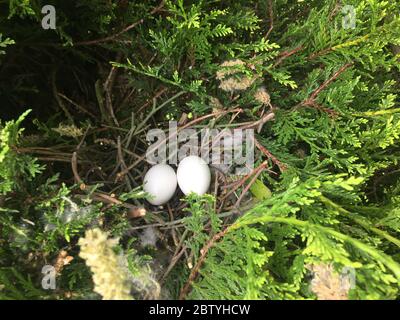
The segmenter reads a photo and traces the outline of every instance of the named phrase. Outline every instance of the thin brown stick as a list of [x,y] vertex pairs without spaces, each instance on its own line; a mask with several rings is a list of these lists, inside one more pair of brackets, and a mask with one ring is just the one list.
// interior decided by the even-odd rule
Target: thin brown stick
[[[95,193],[89,195],[90,198],[93,200],[101,202],[112,205],[118,205],[125,208],[132,210],[136,210],[137,214],[134,218],[142,217],[146,214],[146,210],[144,208],[131,204],[124,202],[114,197],[104,193],[98,192],[93,192]],[[79,198],[83,198],[87,197],[88,195],[79,195],[74,195]]]
[[[125,107],[129,100],[132,96],[133,94],[136,90],[135,86],[134,88],[130,89],[127,89],[122,99],[119,103],[115,110],[117,112],[121,110]],[[129,120],[130,118],[126,119]]]
[[184,300],[187,295],[188,294],[193,282],[196,278],[198,274],[200,269],[204,262],[207,254],[210,249],[223,237],[227,234],[230,229],[227,226],[225,229],[218,233],[213,236],[200,251],[200,256],[197,262],[193,268],[184,287],[180,290],[179,300]]
[[268,0],[268,9],[270,21],[270,25],[269,29],[267,33],[264,37],[266,39],[268,38],[274,27],[274,20],[273,9],[273,5],[272,0]]
[[259,131],[261,131],[262,126],[267,122],[274,119],[275,118],[275,114],[273,110],[270,110],[265,114],[258,120],[251,123],[247,125],[244,125],[237,128],[242,130],[246,129],[257,128],[259,133]]
[[[127,166],[125,162],[123,153],[122,149],[120,136],[118,136],[117,141],[117,161],[118,161],[120,166],[123,170],[127,168]],[[125,181],[127,186],[129,190],[132,190],[132,187],[129,178],[129,172],[128,175],[125,176]]]
[[77,103],[70,99],[68,97],[61,93],[58,93],[59,96],[73,105],[79,110],[84,113],[85,113],[95,119],[97,119],[97,118],[94,114],[87,110],[83,107]]
[[265,168],[264,162],[256,168],[254,169],[248,174],[239,180],[234,182],[227,186],[221,187],[224,189],[225,189],[229,188],[230,190],[226,194],[225,193],[221,199],[221,201],[224,200],[237,190],[239,188],[243,185],[244,185],[247,180],[254,175],[258,173],[261,169]]
[[86,138],[88,133],[91,128],[91,125],[89,124],[85,131],[84,135],[83,136],[76,149],[77,153],[79,151],[83,144]]
[[298,108],[305,107],[313,107],[319,110],[321,110],[330,114],[335,115],[337,114],[337,112],[328,108],[322,106],[317,103],[316,100],[319,94],[324,90],[333,82],[346,70],[354,64],[352,63],[347,63],[340,68],[328,79],[321,84],[317,89],[313,91],[309,97],[298,104],[294,107],[293,106],[292,110],[297,110]]
[[274,63],[273,67],[276,67],[281,64],[284,60],[298,52],[304,49],[304,47],[305,46],[301,45],[289,51],[285,51],[280,54],[278,60]]
[[[140,107],[140,108],[135,112],[139,114],[143,109],[147,107],[152,103],[153,103],[154,99],[156,99],[158,98],[168,90],[168,88],[164,87],[161,88],[161,89],[157,91],[155,95]],[[130,116],[129,118],[123,119],[121,122],[121,124],[123,124],[132,119],[131,118]]]
[[285,171],[287,168],[287,166],[280,161],[255,138],[254,139],[256,147],[263,153],[263,154],[267,156],[267,158],[271,159],[272,162],[278,166],[281,172]]
[[340,10],[339,10],[341,7],[341,1],[339,0],[337,1],[336,2],[334,8],[333,8],[328,17],[329,21],[332,21],[333,19]]
[[182,256],[186,252],[187,248],[185,245],[178,253],[173,256],[169,265],[164,273],[161,278],[159,282],[161,283],[165,281],[165,280],[176,264]]
[[312,60],[316,58],[326,54],[332,51],[333,49],[333,47],[329,47],[331,48],[327,48],[311,54],[307,59],[310,60]]
[[56,71],[55,69],[52,73],[51,78],[52,89],[54,97],[56,100],[60,108],[62,109],[66,116],[73,125],[74,121],[74,120],[71,114],[68,110],[68,109],[60,98],[58,92],[56,82]]
[[310,95],[310,99],[313,100],[318,96],[321,91],[322,91],[340,76],[341,72],[342,73],[351,66],[352,66],[353,63],[347,63],[340,68],[327,80],[318,88]]
[[78,170],[77,164],[78,156],[78,152],[82,146],[90,129],[90,124],[85,131],[85,132],[75,151],[73,152],[71,160],[71,165],[74,177],[76,183],[79,183],[81,190],[85,190],[87,186],[86,185],[80,176]]
[[[167,207],[171,223],[172,222],[174,221],[174,216],[170,205],[168,204],[170,203],[167,203]],[[178,244],[177,235],[176,236],[176,231],[177,230],[173,229],[171,231],[172,236],[175,246],[179,245]]]
[[71,165],[74,178],[75,182],[79,184],[80,185],[82,190],[86,187],[78,172],[77,163],[77,152],[73,152],[71,160]]
[[258,171],[256,172],[251,180],[243,190],[241,194],[235,204],[235,207],[239,207],[242,200],[245,195],[249,190],[263,171],[263,170],[267,165],[269,163],[265,162],[263,163],[262,163]]
[[69,158],[65,158],[49,157],[35,157],[39,160],[42,161],[57,162],[61,162],[70,163],[71,161],[71,159]]
[[[113,121],[116,126],[119,127],[119,124],[114,112],[112,100],[111,95],[112,88],[116,78],[118,70],[118,68],[114,66],[112,66],[110,70],[110,72],[103,86],[103,87],[105,94],[105,100],[106,106]],[[116,60],[118,62],[120,62],[121,58],[121,54],[118,54]]]
[[139,113],[153,102],[153,100],[158,98],[168,90],[168,88],[164,87],[161,88],[161,89],[157,91],[155,95],[154,95],[152,99],[150,99],[137,110],[138,114]]
[[19,153],[23,153],[38,154],[43,155],[58,156],[71,158],[71,153],[58,152],[48,148],[28,147],[17,147],[13,146],[11,147],[15,152]]
[[[164,273],[160,278],[160,284],[164,282],[168,275],[174,267],[184,253],[186,255],[187,246],[183,244],[189,232],[187,228],[183,233],[177,246],[176,247],[175,251],[169,265]],[[172,229],[175,230],[175,228]]]
[[308,104],[307,104],[303,106],[308,106],[313,107],[318,110],[322,111],[326,113],[331,117],[333,118],[337,117],[339,113],[338,112],[334,110],[323,106],[319,104],[314,101],[312,101]]

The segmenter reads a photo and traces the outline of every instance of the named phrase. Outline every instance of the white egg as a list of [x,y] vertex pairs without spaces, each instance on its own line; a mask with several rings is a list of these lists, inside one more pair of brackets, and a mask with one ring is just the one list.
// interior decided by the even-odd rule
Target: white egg
[[144,191],[151,195],[153,197],[147,199],[151,204],[156,205],[160,205],[164,204],[170,200],[173,196],[176,190],[177,186],[177,178],[174,170],[171,166],[164,164],[157,164],[150,168],[150,170],[146,174],[144,178]]
[[180,162],[177,170],[177,174],[178,184],[180,188],[185,195],[189,194],[191,192],[201,195],[205,194],[208,190],[210,185],[211,177],[211,173],[209,167],[205,161],[201,158],[197,156],[190,156],[185,158]]

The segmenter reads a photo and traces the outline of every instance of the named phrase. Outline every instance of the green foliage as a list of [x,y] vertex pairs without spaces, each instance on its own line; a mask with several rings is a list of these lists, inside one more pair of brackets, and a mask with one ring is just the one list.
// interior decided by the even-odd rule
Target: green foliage
[[[119,240],[118,253],[125,255],[135,297],[146,298],[158,297],[204,299],[317,299],[319,295],[310,288],[311,265],[332,264],[338,273],[354,269],[355,281],[348,294],[349,299],[398,299],[400,285],[400,220],[399,145],[400,131],[399,76],[400,17],[398,0],[304,1],[281,0],[271,1],[149,1],[145,2],[92,0],[78,1],[52,1],[57,10],[57,31],[43,30],[40,25],[42,1],[11,0],[1,1],[0,26],[0,113],[0,299],[70,299],[100,298],[93,291],[91,273],[79,255],[78,239],[90,228],[100,227]],[[223,197],[231,188],[222,188],[222,180],[206,195],[181,197],[180,192],[163,208],[149,207],[141,190],[143,174],[149,166],[142,160],[147,148],[146,133],[149,128],[167,129],[170,119],[181,120],[182,125],[194,120],[196,128],[255,127],[257,141],[267,150],[256,149],[255,166],[268,164],[248,189],[251,177],[229,197]],[[40,289],[41,269],[45,264],[54,264],[62,250],[74,258],[57,276],[57,292],[44,292]],[[343,26],[345,4],[353,6],[356,14],[355,29]],[[60,125],[80,133],[73,136],[59,134]],[[31,122],[25,121],[27,103],[31,109]],[[274,114],[272,121],[260,122],[270,112]],[[244,190],[246,196],[236,203]]]
[[0,289],[0,300],[25,300],[43,298],[46,296],[45,292],[36,288],[35,284],[32,281],[30,276],[26,277],[20,273],[14,268],[0,268],[0,283],[3,285]]
[[18,151],[15,149],[17,148],[20,136],[23,131],[20,127],[21,124],[30,111],[26,111],[17,121],[8,121],[4,126],[0,123],[0,182],[0,194],[5,194],[18,188],[26,181],[23,180],[29,181],[43,170],[43,166],[40,166],[35,159],[27,155],[17,155]]
[[[257,205],[229,227],[230,231],[221,242],[211,249],[201,273],[201,281],[194,284],[191,297],[199,299],[268,299],[311,298],[309,291],[301,291],[308,283],[304,276],[307,272],[306,265],[319,262],[333,262],[339,270],[345,267],[356,268],[356,286],[351,293],[352,297],[358,299],[375,299],[379,298],[394,299],[398,294],[398,283],[400,276],[400,263],[381,251],[386,232],[380,230],[374,235],[375,222],[356,212],[343,212],[340,206],[328,200],[324,195],[336,198],[343,197],[344,192],[354,193],[363,180],[352,177],[346,179],[336,176],[325,176],[301,182],[294,180],[285,192],[277,193],[270,198]],[[199,242],[202,228],[198,226],[194,231],[196,236],[191,239]],[[191,206],[194,221],[201,210]],[[394,250],[398,250],[400,244],[395,241],[390,247]],[[362,219],[363,223],[359,223],[358,219]]]
[[8,18],[12,18],[14,16],[18,16],[22,18],[29,16],[35,15],[35,13],[31,5],[31,1],[29,0],[10,0],[9,3],[9,13],[10,11]]
[[[12,39],[8,38],[2,39],[2,35],[0,32],[0,48],[6,48],[6,47],[15,43]],[[0,50],[0,55],[6,54],[4,50]]]

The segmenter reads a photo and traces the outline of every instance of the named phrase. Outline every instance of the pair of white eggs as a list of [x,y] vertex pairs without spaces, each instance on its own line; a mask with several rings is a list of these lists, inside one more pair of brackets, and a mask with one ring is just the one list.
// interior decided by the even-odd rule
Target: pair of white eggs
[[193,192],[199,195],[205,194],[209,188],[211,180],[211,173],[208,165],[203,159],[197,156],[189,156],[180,161],[176,174],[172,167],[166,164],[158,164],[153,166],[146,174],[144,178],[144,191],[148,193],[152,197],[147,199],[152,205],[162,205],[169,201],[173,196],[178,185],[184,194],[186,195]]

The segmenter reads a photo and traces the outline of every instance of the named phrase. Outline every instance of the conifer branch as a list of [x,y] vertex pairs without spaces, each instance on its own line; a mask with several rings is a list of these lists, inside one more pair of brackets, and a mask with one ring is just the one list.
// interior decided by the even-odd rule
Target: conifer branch
[[273,66],[274,68],[281,64],[284,60],[300,51],[301,51],[305,48],[303,47],[305,46],[301,45],[291,50],[282,52],[279,56],[278,60],[275,62]]
[[368,254],[375,259],[380,262],[385,264],[393,273],[400,282],[400,266],[393,258],[386,254],[366,244],[361,241],[328,227],[311,223],[307,221],[300,220],[295,218],[279,217],[264,215],[261,217],[257,217],[253,219],[247,219],[247,221],[239,221],[229,227],[229,231],[234,231],[232,230],[238,229],[246,225],[257,223],[273,223],[271,222],[282,223],[292,225],[302,229],[310,228],[315,230],[329,235],[344,242],[347,242],[352,245],[356,248]]
[[324,81],[324,83],[311,94],[309,100],[315,100],[321,91],[323,91],[327,87],[334,81],[347,69],[354,64],[352,63],[347,63],[337,70],[328,80]]
[[354,214],[338,205],[329,199],[323,196],[320,197],[320,198],[322,202],[329,206],[333,207],[341,213],[344,214],[354,221],[359,224],[367,230],[368,230],[386,239],[394,244],[398,247],[400,248],[400,240],[392,236],[386,232],[375,227],[370,225]]
[[333,115],[337,115],[337,112],[328,108],[322,106],[317,103],[316,100],[319,94],[324,90],[333,82],[346,70],[354,64],[352,63],[347,63],[341,67],[328,79],[321,84],[317,89],[313,91],[309,97],[301,102],[295,106],[292,110],[297,110],[298,108],[305,107],[313,107],[317,109]]
[[199,271],[205,260],[208,252],[214,245],[230,231],[230,227],[226,227],[226,228],[213,236],[203,247],[200,251],[200,256],[197,262],[193,268],[190,274],[186,283],[180,291],[179,300],[184,300],[188,293],[194,280],[195,280],[198,275]]
[[266,155],[268,159],[269,159],[275,164],[278,166],[281,172],[285,171],[287,168],[287,166],[280,161],[255,138],[254,137],[255,144],[258,149],[265,155]]

